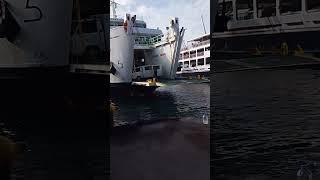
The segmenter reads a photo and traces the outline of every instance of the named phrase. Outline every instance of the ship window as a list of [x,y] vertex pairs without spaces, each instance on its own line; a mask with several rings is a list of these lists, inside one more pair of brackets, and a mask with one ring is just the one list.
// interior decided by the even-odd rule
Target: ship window
[[179,60],[181,60],[183,56],[181,53],[179,56]]
[[204,58],[200,58],[202,59],[198,59],[198,65],[204,65]]
[[184,55],[184,59],[188,59],[189,57],[189,52],[185,52]]
[[207,57],[206,60],[206,64],[210,64],[210,57]]
[[268,17],[275,16],[276,16],[276,0],[257,0],[257,8],[258,18]]
[[198,58],[199,56],[203,56],[204,54],[204,49],[202,48],[200,49],[199,50],[198,48],[197,53]]
[[151,66],[147,66],[146,65],[145,70],[151,70]]
[[190,54],[190,58],[196,57],[196,51],[191,51]]
[[82,23],[82,29],[84,33],[96,33],[97,31],[97,25],[95,20],[90,20],[92,21],[86,21]]
[[196,60],[191,60],[190,63],[191,67],[196,67]]
[[183,63],[181,62],[180,61],[178,67],[183,67]]
[[140,68],[136,68],[136,72],[140,72]]
[[205,51],[210,51],[210,46],[208,47],[207,48],[206,46]]
[[253,19],[253,1],[251,0],[240,0],[236,1],[236,6],[237,20],[244,20]]
[[232,1],[227,2],[221,3],[220,3],[218,7],[218,16],[222,16],[224,15],[226,16],[228,20],[232,20],[233,18],[233,8]]
[[153,66],[153,70],[156,70],[160,69],[160,66]]
[[280,13],[283,14],[290,14],[292,12],[301,11],[301,4],[302,6],[301,0],[281,0],[280,3]]
[[306,0],[307,6],[307,10],[313,10],[318,9],[319,11],[320,7],[320,1],[318,0]]
[[188,68],[189,66],[189,61],[185,61],[184,64],[184,68]]

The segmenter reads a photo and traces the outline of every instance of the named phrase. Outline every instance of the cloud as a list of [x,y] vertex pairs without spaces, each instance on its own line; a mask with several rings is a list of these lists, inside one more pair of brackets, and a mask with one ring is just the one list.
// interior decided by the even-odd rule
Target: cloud
[[146,0],[142,1],[138,0],[118,0],[119,5],[117,11],[118,17],[124,17],[125,13],[136,14],[138,19],[144,20],[149,28],[155,28],[159,27],[165,33],[165,27],[169,26],[169,21],[171,17],[178,17],[180,21],[180,26],[187,28],[185,35],[185,40],[190,40],[190,39],[204,34],[204,30],[203,25],[201,19],[202,14],[207,34],[210,32],[210,0],[177,0],[173,1],[167,0],[156,1],[150,0]]

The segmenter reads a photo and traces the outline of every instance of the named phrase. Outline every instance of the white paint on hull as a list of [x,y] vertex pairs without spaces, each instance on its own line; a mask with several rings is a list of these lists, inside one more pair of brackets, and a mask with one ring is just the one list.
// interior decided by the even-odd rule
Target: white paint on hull
[[133,45],[134,46],[132,34],[133,23],[131,19],[129,13],[127,16],[129,15],[129,19],[127,22],[127,30],[125,30],[124,26],[115,27],[110,29],[110,57],[111,67],[113,66],[116,70],[115,74],[110,73],[110,83],[116,84],[123,83],[131,83],[133,74],[132,75],[133,67],[133,56],[134,58],[133,49]]
[[162,77],[160,78],[169,79],[175,79],[177,70],[180,51],[184,34],[184,29],[179,30],[179,23],[177,23],[177,19],[176,17],[176,22],[170,26],[165,41],[158,44],[157,44],[155,48],[149,51],[145,50],[146,64],[149,65],[157,64],[161,65],[162,71]]

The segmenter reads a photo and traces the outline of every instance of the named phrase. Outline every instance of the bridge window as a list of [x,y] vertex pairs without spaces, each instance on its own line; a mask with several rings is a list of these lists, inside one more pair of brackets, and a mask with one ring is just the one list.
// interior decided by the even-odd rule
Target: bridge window
[[307,10],[313,10],[317,9],[320,10],[320,1],[318,0],[306,0],[307,6]]
[[228,20],[232,20],[233,18],[233,8],[232,1],[228,1],[230,2],[225,2],[219,3],[218,10],[218,16],[222,16],[224,15],[226,16]]
[[191,60],[190,63],[191,67],[196,67],[196,60]]
[[183,67],[183,62],[179,62],[178,68],[179,67]]
[[276,16],[276,0],[257,0],[257,8],[258,18],[268,17],[275,16]]
[[301,0],[281,0],[280,3],[280,13],[283,14],[291,14],[289,13],[293,12],[301,11],[301,4],[302,6]]
[[145,70],[151,70],[151,66],[147,66],[146,65]]
[[237,20],[244,20],[253,19],[253,0],[239,0],[235,2],[237,3],[236,4]]
[[140,68],[141,67],[135,69],[136,72],[140,72]]
[[204,58],[200,58],[202,59],[198,59],[198,65],[204,65]]

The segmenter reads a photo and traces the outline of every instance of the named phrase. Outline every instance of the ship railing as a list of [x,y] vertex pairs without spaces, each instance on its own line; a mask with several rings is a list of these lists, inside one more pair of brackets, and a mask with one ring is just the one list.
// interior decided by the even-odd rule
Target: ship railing
[[144,39],[137,39],[135,40],[135,44],[144,45],[148,46],[157,44],[158,43],[163,41],[163,39],[164,35],[156,35],[158,36],[148,37]]
[[194,48],[205,45],[210,44],[210,40],[206,40],[201,42],[196,43],[192,43],[190,46],[185,48],[184,50],[188,49],[189,48]]

